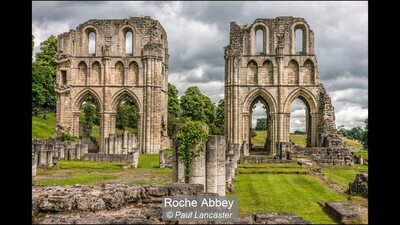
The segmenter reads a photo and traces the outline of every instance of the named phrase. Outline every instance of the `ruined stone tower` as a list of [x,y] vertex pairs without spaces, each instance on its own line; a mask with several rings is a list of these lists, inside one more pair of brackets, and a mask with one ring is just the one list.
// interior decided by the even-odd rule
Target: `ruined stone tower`
[[156,153],[163,148],[167,135],[166,129],[167,123],[168,45],[166,32],[158,21],[146,16],[144,17],[132,17],[125,19],[97,20],[90,20],[78,26],[75,30],[71,30],[58,36],[58,49],[57,60],[58,64],[56,85],[57,101],[57,132],[68,132],[73,135],[79,136],[79,117],[81,105],[87,95],[91,95],[98,102],[100,118],[100,152],[104,153],[104,139],[116,131],[116,115],[117,107],[122,98],[127,96],[133,99],[138,111],[138,141],[142,153]]
[[[279,155],[282,144],[290,141],[290,118],[292,102],[299,97],[306,105],[306,122],[307,146],[312,147],[341,147],[345,146],[335,127],[334,110],[329,97],[319,80],[319,76],[316,56],[314,50],[314,34],[310,27],[303,18],[287,17],[278,17],[274,19],[257,19],[248,27],[238,25],[232,21],[230,25],[230,44],[224,48],[225,68],[225,132],[228,144],[240,144],[243,155],[248,155],[248,148],[250,141],[251,115],[254,104],[261,100],[266,109],[267,117],[267,138],[265,148],[273,155]],[[302,39],[301,43],[295,43],[298,29]],[[257,32],[262,32],[261,40],[256,40]],[[259,50],[256,46],[262,46]]]

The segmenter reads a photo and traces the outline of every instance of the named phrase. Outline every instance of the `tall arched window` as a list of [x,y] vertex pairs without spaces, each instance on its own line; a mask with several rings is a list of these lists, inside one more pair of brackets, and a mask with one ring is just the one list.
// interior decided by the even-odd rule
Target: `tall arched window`
[[303,45],[304,47],[303,40],[303,30],[300,28],[299,28],[295,30],[295,52],[300,52],[300,53],[304,52]]
[[264,31],[262,29],[258,29],[256,32],[256,52],[259,53],[263,53],[264,51]]
[[125,53],[130,54],[134,53],[133,52],[133,35],[131,31],[129,31],[125,33]]
[[88,36],[89,36],[89,46],[88,44],[89,50],[89,54],[95,54],[96,52],[96,33],[92,31],[91,31]]

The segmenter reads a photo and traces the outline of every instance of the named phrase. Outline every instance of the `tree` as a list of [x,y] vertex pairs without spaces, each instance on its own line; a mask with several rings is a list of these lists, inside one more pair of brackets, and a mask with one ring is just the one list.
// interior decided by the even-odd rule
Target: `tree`
[[181,115],[182,111],[180,104],[179,106],[179,102],[178,93],[179,93],[177,89],[173,84],[169,83],[168,84],[168,113],[173,116],[177,118]]
[[117,108],[116,125],[117,128],[123,130],[132,130],[136,131],[137,127],[137,109],[132,98],[128,97],[124,97],[120,102],[120,103]]
[[257,119],[257,121],[255,129],[256,130],[260,131],[261,130],[265,131],[267,128],[267,118],[261,118]]
[[349,135],[348,134],[348,130],[346,130],[344,125],[340,125],[339,127],[338,125],[338,130],[342,135],[344,137],[348,137]]
[[[56,71],[57,65],[55,58],[57,51],[57,38],[53,35],[51,35],[47,40],[43,41],[40,45],[40,52],[36,53],[36,61],[41,61],[41,62],[51,66],[53,68],[54,72]],[[54,80],[56,74],[54,73]]]
[[216,110],[214,122],[214,126],[211,130],[212,134],[217,135],[223,135],[224,133],[224,99],[220,99],[216,108]]
[[[36,53],[36,60],[32,64],[32,112],[36,114],[40,109],[48,109],[52,111],[55,111],[56,104],[55,83],[57,63],[56,64],[55,57],[57,49],[57,39],[52,35],[46,40],[40,44],[40,52]],[[32,34],[32,45],[34,48],[34,37]],[[44,98],[44,101],[41,100]]]
[[348,131],[348,136],[354,139],[361,141],[362,139],[362,133],[364,132],[362,128],[360,127],[362,126],[359,126],[355,127]]
[[363,134],[362,135],[361,141],[363,145],[363,148],[367,150],[368,150],[368,118],[366,118],[364,122],[365,125]]
[[205,105],[204,108],[204,113],[206,117],[206,121],[205,122],[209,125],[213,124],[214,123],[215,111],[215,105],[208,96],[202,94],[203,96],[203,101]]
[[207,122],[207,117],[205,113],[204,109],[206,105],[204,101],[204,97],[197,86],[191,86],[186,90],[184,95],[180,99],[182,111],[182,116],[190,119],[194,121],[198,121]]
[[55,102],[56,104],[54,85],[53,70],[51,66],[41,64],[41,63],[36,61],[32,63],[32,110],[36,115],[40,108],[46,108],[51,110],[55,110]]

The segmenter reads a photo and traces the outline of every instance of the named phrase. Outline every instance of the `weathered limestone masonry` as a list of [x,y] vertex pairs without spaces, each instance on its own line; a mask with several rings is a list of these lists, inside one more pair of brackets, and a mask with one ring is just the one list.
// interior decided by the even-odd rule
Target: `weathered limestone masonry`
[[[178,222],[166,222],[161,219],[162,214],[162,197],[182,195],[187,196],[217,196],[217,194],[207,194],[203,192],[204,188],[203,185],[189,184],[175,184],[162,185],[157,184],[147,185],[107,185],[103,188],[99,187],[77,185],[72,187],[70,186],[63,187],[59,186],[32,186],[32,219],[34,224],[181,224]],[[251,217],[241,218],[237,221],[228,221],[224,223],[231,224],[311,224],[309,221],[305,220],[293,213],[275,213],[259,212],[253,214]],[[215,224],[215,222],[202,221],[201,224]],[[194,221],[190,224],[197,224],[201,221]]]
[[353,156],[351,152],[346,148],[329,148],[331,147],[324,148],[320,147],[308,148],[303,148],[297,145],[293,146],[292,156],[298,158],[305,157],[305,156],[311,159],[315,162],[320,165],[326,164],[341,165],[353,165]]
[[[79,137],[79,117],[81,104],[89,94],[98,102],[100,117],[100,153],[106,153],[105,145],[106,137],[115,133],[117,106],[123,97],[127,96],[133,99],[138,110],[138,140],[141,153],[158,153],[159,149],[164,149],[167,137],[167,117],[168,49],[167,34],[158,21],[147,16],[143,17],[131,17],[124,19],[98,20],[92,19],[78,26],[75,30],[71,30],[58,36],[57,60],[58,64],[56,84],[57,102],[57,133],[66,132]],[[131,45],[133,51],[128,51]],[[130,40],[128,33],[133,36]],[[94,48],[89,47],[92,43]],[[127,40],[132,42],[126,44]]]
[[159,155],[159,162],[160,168],[173,168],[173,160],[171,155],[165,154],[164,150],[160,150]]
[[[232,21],[230,25],[230,44],[224,48],[225,68],[225,132],[227,140],[229,146],[240,145],[241,156],[249,156],[251,121],[252,109],[255,103],[260,101],[265,105],[267,116],[267,138],[264,149],[274,156],[281,156],[282,143],[290,142],[290,118],[292,102],[299,97],[306,105],[306,123],[307,147],[331,147],[346,148],[335,126],[334,110],[331,101],[319,79],[317,60],[314,50],[314,34],[304,18],[286,17],[278,17],[274,19],[257,19],[248,27],[238,25]],[[302,43],[296,43],[296,30],[302,31]],[[262,40],[256,40],[258,30],[262,32]],[[257,42],[261,42],[263,49],[257,49]],[[296,50],[296,45],[301,45],[301,51]]]
[[[226,188],[226,155],[225,137],[221,135],[210,135],[204,150],[200,154],[200,155],[193,160],[191,167],[191,172],[189,180],[189,184],[200,184],[204,185],[205,191],[207,193],[216,193],[221,196],[225,196]],[[184,183],[184,165],[181,161],[179,156],[177,152],[179,144],[175,139],[174,144],[172,160],[173,172],[173,182]]]
[[36,138],[32,140],[32,150],[33,158],[32,163],[33,161],[32,168],[35,164],[38,167],[50,167],[54,165],[57,165],[59,160],[62,159],[68,160],[79,159],[83,156],[88,152],[88,145],[75,142],[62,142],[56,138],[44,139]]
[[349,193],[352,194],[356,195],[360,195],[366,198],[368,198],[368,173],[359,173],[361,174],[357,174],[353,182],[349,183]]

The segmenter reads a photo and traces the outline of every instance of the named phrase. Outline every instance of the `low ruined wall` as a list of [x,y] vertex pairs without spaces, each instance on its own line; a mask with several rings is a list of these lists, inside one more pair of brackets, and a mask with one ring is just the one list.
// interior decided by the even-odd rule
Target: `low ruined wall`
[[251,155],[249,156],[245,156],[239,159],[238,163],[241,164],[256,164],[275,163],[291,163],[295,162],[293,160],[283,159],[277,159],[269,158],[265,156],[255,155]]
[[349,183],[349,193],[352,194],[356,195],[360,195],[366,198],[368,198],[368,174],[366,173],[359,173],[361,174],[357,174],[353,182]]
[[[39,211],[42,215],[34,218],[34,223],[45,224],[64,224],[62,223],[75,224],[88,223],[93,224],[122,223],[126,224],[141,223],[147,224],[154,223],[160,223],[161,217],[161,205],[163,196],[172,196],[179,195],[194,196],[203,194],[203,185],[193,184],[178,184],[160,185],[156,184],[146,185],[136,185],[130,186],[114,184],[103,187],[83,186],[79,185],[71,187],[51,186],[32,186],[32,205],[33,215],[38,215]],[[99,211],[104,213],[93,214],[89,212],[97,212]]]
[[[155,184],[143,185],[133,185],[109,184],[104,187],[78,185],[72,186],[32,186],[32,219],[34,224],[183,224],[178,222],[164,221],[161,219],[162,213],[162,197],[182,195],[187,196],[198,196],[211,195],[215,196],[218,194],[207,194],[203,192],[203,185],[197,184],[180,184],[175,183],[164,185]],[[226,224],[258,224],[262,223],[267,224],[311,224],[309,221],[305,220],[293,213],[258,212],[249,217],[241,218],[237,221],[227,221]],[[209,221],[205,221],[201,224],[215,224],[215,222]],[[200,221],[194,221],[193,224],[198,224]]]
[[345,165],[352,165],[353,163],[353,156],[350,151],[346,148],[331,148],[315,147],[311,148],[307,147],[304,148],[299,146],[293,146],[293,152],[291,153],[292,157],[298,157],[296,158],[306,157],[310,158],[318,164],[322,164]]
[[50,167],[57,164],[60,159],[70,160],[77,159],[81,159],[82,156],[88,152],[88,144],[82,144],[78,142],[62,142],[58,139],[53,138],[47,139],[42,139],[36,138],[32,140],[32,150],[33,158],[32,162],[36,163],[37,167]]
[[[110,154],[92,153],[88,153],[84,155],[84,160],[88,161],[103,162],[127,162],[136,164],[134,167],[138,166],[137,165],[139,154],[133,154],[135,153],[127,154]],[[138,152],[139,151],[135,152],[138,153]]]

